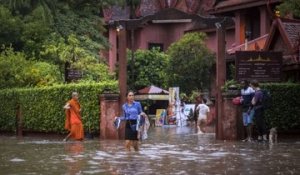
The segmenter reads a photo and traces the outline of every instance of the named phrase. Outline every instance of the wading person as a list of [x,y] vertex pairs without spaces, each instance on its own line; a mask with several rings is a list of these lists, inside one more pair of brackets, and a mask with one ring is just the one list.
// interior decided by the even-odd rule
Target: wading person
[[247,136],[243,141],[247,141],[250,142],[252,141],[253,119],[254,111],[251,107],[251,101],[253,97],[255,92],[253,88],[249,86],[249,82],[246,80],[245,80],[241,82],[242,89],[241,90],[241,94],[242,100],[241,98],[242,110],[242,114],[244,127],[246,128],[246,132]]
[[79,96],[77,92],[73,92],[72,95],[72,99],[68,101],[66,105],[64,107],[66,115],[65,125],[65,129],[69,131],[69,133],[64,139],[64,141],[66,141],[70,138],[75,140],[79,140],[82,141],[84,137],[84,133],[82,121],[81,116],[81,108],[78,100]]
[[204,127],[206,126],[207,122],[207,117],[209,112],[210,112],[209,108],[206,104],[206,102],[207,102],[205,98],[203,98],[201,103],[198,105],[196,110],[198,110],[199,111],[197,125],[198,123],[197,129],[198,127],[198,134],[202,134],[206,132],[205,131]]
[[199,128],[198,127],[197,123],[199,115],[199,110],[197,110],[197,108],[201,102],[201,98],[202,97],[198,96],[196,97],[195,98],[195,106],[193,116],[194,121],[195,125],[195,128]]
[[126,122],[125,127],[125,146],[126,150],[130,151],[131,147],[132,145],[134,149],[136,151],[140,150],[139,149],[138,140],[138,131],[140,123],[139,119],[141,119],[141,116],[145,115],[142,110],[142,106],[141,106],[140,102],[134,101],[134,95],[133,91],[129,91],[126,95],[127,99],[126,103],[122,105],[123,114],[124,115],[120,117],[120,120],[124,120]]

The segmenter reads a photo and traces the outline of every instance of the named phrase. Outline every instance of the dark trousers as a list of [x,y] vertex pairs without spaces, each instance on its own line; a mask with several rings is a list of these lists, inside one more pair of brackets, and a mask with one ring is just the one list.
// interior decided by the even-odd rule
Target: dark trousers
[[126,120],[125,133],[125,140],[138,140],[138,134],[137,130],[135,130],[136,127],[131,128],[133,127],[130,126],[134,125],[136,126],[137,121],[135,120]]
[[265,119],[264,116],[264,112],[263,108],[258,108],[260,109],[256,109],[255,112],[254,116],[256,123],[258,131],[259,136],[261,136],[267,134],[266,125]]

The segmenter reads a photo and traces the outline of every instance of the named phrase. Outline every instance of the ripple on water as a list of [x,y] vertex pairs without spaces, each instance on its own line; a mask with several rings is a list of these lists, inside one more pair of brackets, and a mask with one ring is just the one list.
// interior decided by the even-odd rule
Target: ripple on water
[[14,158],[9,161],[14,162],[24,162],[26,160],[18,158]]
[[178,175],[185,174],[189,174],[185,171],[180,171],[178,172],[174,172],[174,174]]
[[216,152],[208,154],[210,156],[218,157],[222,157],[227,155],[230,153],[226,152]]
[[143,144],[144,147],[152,147],[153,150],[154,149],[158,149],[169,148],[173,148],[177,146],[175,145],[174,145],[159,143],[161,144],[157,144],[156,143],[154,148],[153,146],[155,145],[152,144]]
[[117,153],[111,154],[110,153],[103,151],[98,151],[97,150],[96,155],[92,156],[92,159],[97,160],[106,160],[107,158],[111,159],[115,159],[117,158],[119,159],[125,157],[126,155],[120,153],[120,154],[116,152]]
[[184,161],[194,161],[198,159],[198,157],[194,157],[192,156],[190,157],[185,157],[179,158],[179,160]]
[[93,165],[98,165],[99,163],[95,161],[91,160],[90,161],[89,159],[88,164]]
[[105,173],[106,171],[107,170],[95,169],[97,170],[92,170],[82,171],[84,175],[85,174],[94,174]]
[[114,157],[112,155],[106,152],[102,151],[97,151],[96,154],[97,156],[108,157],[106,158],[110,157]]
[[57,141],[43,140],[39,140],[35,141],[26,141],[20,142],[17,144],[64,144],[67,142]]

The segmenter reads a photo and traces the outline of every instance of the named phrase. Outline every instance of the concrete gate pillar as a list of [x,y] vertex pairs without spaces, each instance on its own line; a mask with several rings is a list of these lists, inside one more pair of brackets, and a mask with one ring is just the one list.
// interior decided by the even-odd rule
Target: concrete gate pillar
[[120,115],[119,112],[119,94],[102,94],[100,97],[100,112],[101,110],[100,119],[100,139],[118,139],[122,138],[122,133],[124,133],[124,128],[122,127],[117,130],[114,126],[113,124],[114,120],[115,117]]
[[217,124],[216,125],[216,139],[223,140],[236,140],[241,138],[241,134],[243,134],[243,129],[241,123],[241,112],[240,107],[236,106],[232,104],[232,99],[238,95],[239,91],[232,93],[222,93],[222,86],[224,86],[226,78],[226,58],[225,54],[226,52],[225,48],[226,44],[225,39],[225,24],[220,23],[216,23],[217,43],[217,48],[216,71],[216,116],[217,114],[216,120]]
[[233,104],[231,100],[239,95],[239,90],[234,90],[236,91],[231,91],[224,93],[222,93],[223,102],[222,107],[222,120],[220,123],[221,127],[220,128],[222,133],[222,137],[218,139],[229,140],[238,140],[243,138],[244,132],[243,123],[242,125],[241,107]]

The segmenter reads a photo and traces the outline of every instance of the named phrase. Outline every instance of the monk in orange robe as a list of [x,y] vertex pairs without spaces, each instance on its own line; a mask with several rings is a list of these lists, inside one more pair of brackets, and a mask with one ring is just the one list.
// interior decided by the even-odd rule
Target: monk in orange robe
[[71,132],[66,136],[67,137],[63,140],[66,141],[70,138],[71,138],[75,140],[83,140],[84,136],[84,133],[82,121],[80,112],[81,110],[80,105],[78,101],[78,94],[77,92],[73,92],[72,95],[72,99],[68,101],[66,105],[64,107],[66,115],[65,125],[65,129]]

